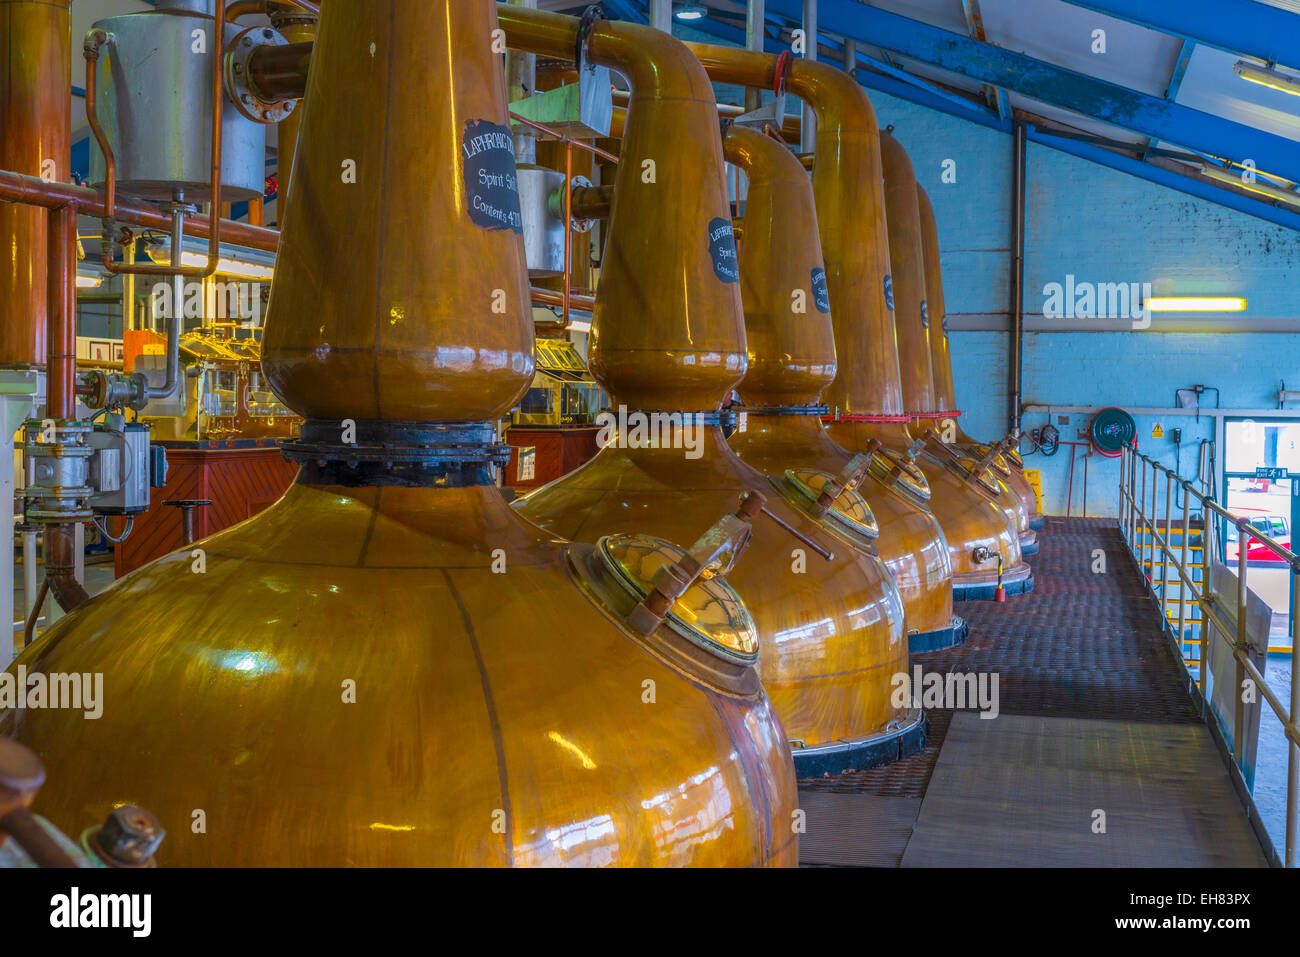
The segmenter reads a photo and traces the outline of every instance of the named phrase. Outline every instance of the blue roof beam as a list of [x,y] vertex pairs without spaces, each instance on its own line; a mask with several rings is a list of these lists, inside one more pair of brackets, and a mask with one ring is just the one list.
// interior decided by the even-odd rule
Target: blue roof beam
[[1074,5],[1174,36],[1230,52],[1300,68],[1300,15],[1254,0],[1178,0],[1174,2],[1154,2],[1150,0],[1065,0]]
[[[981,42],[987,42],[979,0],[962,0],[963,10],[968,28],[969,35],[974,39]],[[1008,96],[1005,90],[997,86],[985,85],[985,92],[990,104],[998,113],[1003,122],[1011,122],[1011,110]]]
[[[819,0],[823,22],[834,24],[839,34],[975,80],[1013,90],[1025,96],[1153,138],[1215,155],[1231,150],[1234,160],[1252,159],[1257,169],[1300,182],[1300,145],[1291,140],[1060,67],[851,0]],[[801,0],[768,0],[768,6],[774,13],[787,13]]]
[[[1184,40],[1164,94],[1164,99],[1170,102],[1176,102],[1178,93],[1190,62],[1191,57],[1196,45],[1195,41],[1189,40]],[[1148,151],[1155,145],[1155,140],[1148,137],[1143,154],[1144,161]]]

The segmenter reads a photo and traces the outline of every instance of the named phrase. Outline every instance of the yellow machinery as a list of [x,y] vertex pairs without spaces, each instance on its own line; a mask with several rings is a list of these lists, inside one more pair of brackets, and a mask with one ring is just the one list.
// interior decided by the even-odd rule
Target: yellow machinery
[[187,392],[183,415],[179,413],[180,402],[154,403],[142,412],[141,420],[149,423],[153,440],[214,440],[264,438],[289,438],[297,434],[301,419],[278,399],[266,384],[260,361],[260,340],[253,338],[234,338],[220,330],[204,329],[181,335],[180,346]]
[[[533,380],[533,334],[522,242],[510,219],[513,163],[500,58],[492,53],[496,6],[486,0],[396,0],[324,5],[264,342],[263,368],[278,397],[305,419],[300,439],[286,447],[304,464],[284,499],[254,518],[144,568],[71,613],[18,659],[28,670],[104,673],[104,716],[93,722],[72,711],[4,712],[0,729],[37,751],[51,775],[35,810],[73,834],[121,802],[148,806],[168,832],[163,865],[773,865],[796,861],[794,777],[783,732],[756,678],[756,630],[725,580],[695,578],[735,560],[755,504],[728,490],[679,527],[699,562],[693,578],[680,548],[639,535],[613,535],[586,546],[569,545],[512,512],[491,480],[506,451],[496,443],[496,423]],[[646,29],[608,23],[592,32],[592,47],[618,50],[641,89],[663,40]],[[573,51],[577,20],[542,16],[507,23],[514,41]],[[644,511],[619,532],[663,524]],[[340,155],[356,161],[356,182],[340,177]],[[739,568],[765,563],[761,553],[741,557]],[[720,517],[718,536],[701,535]]]
[[513,424],[523,426],[560,426],[593,424],[606,402],[604,392],[591,376],[575,345],[568,340],[538,337],[536,341],[535,359],[536,369],[533,382],[511,417]]

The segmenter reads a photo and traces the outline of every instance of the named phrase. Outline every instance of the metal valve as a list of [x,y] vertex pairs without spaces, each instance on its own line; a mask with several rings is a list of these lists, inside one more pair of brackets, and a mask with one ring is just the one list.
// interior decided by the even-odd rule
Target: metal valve
[[864,452],[855,455],[835,478],[827,481],[822,487],[812,511],[819,517],[825,514],[846,491],[857,487],[870,468],[874,454],[882,446],[878,439],[872,439]]

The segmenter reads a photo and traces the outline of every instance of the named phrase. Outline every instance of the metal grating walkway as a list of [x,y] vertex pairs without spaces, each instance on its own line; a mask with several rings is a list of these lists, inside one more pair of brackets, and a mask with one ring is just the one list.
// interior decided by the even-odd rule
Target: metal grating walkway
[[[1033,563],[1037,590],[1001,605],[991,602],[964,603],[960,612],[971,620],[971,635],[963,646],[911,658],[926,671],[998,674],[1000,718],[982,721],[975,713],[932,710],[930,737],[922,752],[887,767],[799,782],[808,828],[801,842],[801,860],[811,865],[918,866],[1121,866],[1262,865],[1265,860],[1207,729],[1202,725],[1113,520],[1049,520]],[[1107,834],[1093,834],[1093,810],[1106,811]],[[1098,549],[1106,558],[1106,573],[1093,574]],[[909,807],[917,811],[911,830],[902,825]]]

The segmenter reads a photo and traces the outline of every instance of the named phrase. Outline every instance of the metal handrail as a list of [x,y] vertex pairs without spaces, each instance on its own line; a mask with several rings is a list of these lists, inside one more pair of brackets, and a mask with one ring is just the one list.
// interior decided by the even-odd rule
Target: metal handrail
[[[1248,675],[1274,711],[1289,742],[1284,862],[1288,868],[1296,865],[1297,831],[1300,820],[1296,809],[1300,792],[1300,730],[1296,729],[1300,708],[1300,675],[1294,665],[1295,650],[1300,648],[1300,614],[1292,614],[1292,665],[1289,708],[1285,706],[1249,657],[1246,622],[1249,541],[1256,540],[1290,568],[1292,609],[1300,610],[1300,556],[1257,531],[1247,519],[1238,517],[1171,470],[1132,448],[1125,448],[1121,458],[1119,524],[1128,548],[1155,596],[1157,549],[1159,545],[1161,570],[1158,598],[1164,632],[1170,631],[1169,567],[1178,570],[1178,630],[1173,637],[1183,658],[1187,603],[1192,600],[1203,614],[1201,634],[1198,683],[1202,704],[1206,704],[1209,654],[1212,636],[1219,635],[1231,652],[1236,665],[1236,688],[1241,688]],[[1211,582],[1211,514],[1225,520],[1238,529],[1237,584],[1237,621],[1226,621]],[[1187,565],[1192,497],[1201,505],[1203,524],[1204,581],[1196,582]],[[1240,693],[1235,693],[1232,737],[1233,759],[1240,769],[1243,757],[1244,704]],[[1177,556],[1171,543],[1173,490],[1177,486],[1183,490],[1182,540]],[[1163,535],[1155,516],[1159,504],[1158,481],[1162,472],[1165,478]],[[1151,538],[1150,574],[1146,574],[1147,533]],[[1150,474],[1150,514],[1148,514],[1147,481]]]

